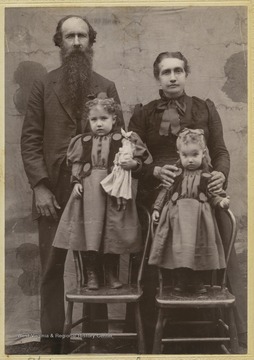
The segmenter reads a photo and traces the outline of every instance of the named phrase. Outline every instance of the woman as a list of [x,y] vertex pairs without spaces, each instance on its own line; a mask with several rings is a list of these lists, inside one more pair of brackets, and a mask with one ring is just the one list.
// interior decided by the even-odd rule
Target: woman
[[209,187],[210,190],[217,191],[222,187],[226,187],[230,164],[229,155],[224,143],[222,125],[219,115],[215,108],[214,104],[209,100],[205,101],[195,97],[189,97],[185,92],[185,82],[190,71],[187,60],[180,52],[165,52],[158,55],[153,66],[154,76],[160,87],[160,99],[152,101],[144,106],[137,105],[130,121],[129,129],[136,132],[146,144],[153,158],[153,163],[144,167],[143,174],[145,179],[144,183],[148,184],[147,188],[154,189],[161,181],[166,185],[170,185],[173,181],[175,168],[174,164],[178,157],[176,147],[176,141],[177,135],[181,129],[186,128],[203,129],[210,155],[213,168],[211,181]]
[[[169,187],[174,181],[174,171],[178,171],[174,165],[178,157],[176,146],[177,134],[184,128],[203,129],[206,140],[212,167],[212,176],[208,186],[209,190],[217,193],[226,188],[230,165],[229,154],[224,143],[221,119],[212,101],[188,96],[185,92],[185,83],[190,71],[187,59],[179,52],[163,52],[158,55],[153,65],[154,76],[160,88],[159,93],[161,98],[150,102],[144,106],[140,105],[136,106],[129,125],[129,130],[136,132],[147,146],[153,158],[153,162],[143,167],[142,182],[140,186],[143,199],[150,207],[155,199],[158,185],[163,184]],[[234,251],[229,266],[229,279],[232,290],[238,298],[236,316],[239,338],[246,336],[246,305],[243,296],[244,290],[239,280],[240,274]],[[154,306],[148,300],[144,308],[144,317],[151,319],[151,312]],[[154,291],[151,287],[151,274],[149,274],[148,283],[150,287],[147,291],[147,296],[154,296]]]

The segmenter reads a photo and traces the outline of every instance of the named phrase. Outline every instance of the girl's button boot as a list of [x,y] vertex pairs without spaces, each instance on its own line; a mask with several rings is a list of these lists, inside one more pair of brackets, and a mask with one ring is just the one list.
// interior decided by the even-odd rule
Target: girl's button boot
[[192,278],[192,284],[193,292],[197,294],[203,294],[207,292],[207,289],[205,288],[201,273],[198,271],[193,271]]
[[115,289],[121,288],[122,287],[122,283],[119,280],[117,276],[117,269],[119,261],[119,255],[115,254],[106,254],[104,255],[105,275],[106,281],[110,288]]
[[88,289],[92,290],[96,290],[99,289],[99,284],[97,276],[98,275],[94,272],[96,271],[91,270],[87,270],[87,285]]
[[86,270],[87,280],[87,288],[90,290],[95,290],[99,289],[99,283],[97,273],[97,267],[98,257],[98,253],[94,251],[86,251],[84,257]]
[[184,268],[178,268],[177,270],[176,268],[174,272],[175,276],[175,280],[174,291],[178,293],[182,293],[187,291],[188,283],[188,269]]

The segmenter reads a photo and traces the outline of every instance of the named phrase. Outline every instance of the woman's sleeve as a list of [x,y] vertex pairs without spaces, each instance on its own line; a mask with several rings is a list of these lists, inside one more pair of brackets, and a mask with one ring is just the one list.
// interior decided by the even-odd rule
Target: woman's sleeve
[[208,122],[209,132],[208,147],[212,165],[214,170],[222,172],[225,175],[226,181],[224,185],[226,185],[229,173],[230,167],[230,159],[229,154],[224,142],[222,125],[220,117],[216,109],[214,104],[211,100],[207,99],[206,102],[208,108],[209,116],[209,124]]
[[132,131],[138,134],[141,139],[145,144],[146,142],[146,131],[145,116],[142,104],[137,104],[134,109],[134,112],[130,120],[129,126],[128,127],[128,131]]
[[159,194],[158,195],[155,201],[153,208],[153,210],[157,210],[157,211],[161,212],[164,205],[168,197],[168,189],[164,187],[163,187]]
[[147,149],[145,145],[137,133],[133,132],[132,132],[130,140],[135,144],[135,148],[133,156],[135,156],[133,157],[139,159],[143,162],[148,158],[149,154]]
[[[147,122],[146,116],[147,117],[146,113],[142,104],[137,104],[134,109],[134,112],[130,120],[128,131],[132,131],[138,134],[142,141],[146,144]],[[152,162],[152,158],[151,153],[150,155],[145,162],[142,167],[141,175],[143,182],[143,184],[146,184],[146,187],[151,189],[159,185],[160,181],[154,177],[153,173],[154,171],[155,164]],[[148,149],[148,155],[149,153],[149,147]]]
[[138,135],[134,132],[132,132],[130,139],[130,140],[135,146],[135,148],[133,154],[133,159],[135,159],[137,163],[137,168],[134,170],[132,170],[132,176],[135,178],[139,178],[141,174],[142,169],[144,165],[144,161],[148,158],[149,154],[146,147]]
[[210,194],[209,198],[209,202],[211,206],[212,207],[214,208],[220,205],[220,202],[226,197],[226,193],[223,189],[219,194]]

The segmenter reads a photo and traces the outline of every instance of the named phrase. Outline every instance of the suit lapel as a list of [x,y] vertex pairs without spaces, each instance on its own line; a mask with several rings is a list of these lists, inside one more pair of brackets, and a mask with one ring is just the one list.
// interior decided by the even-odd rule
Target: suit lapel
[[[91,81],[91,90],[90,95],[97,97],[95,96],[97,96],[100,89],[99,82],[98,84],[97,78],[95,73],[93,71]],[[84,112],[82,118],[82,129],[83,131],[87,131],[88,127],[88,117],[87,110],[85,107]],[[85,100],[88,101],[88,99]]]
[[69,97],[66,90],[66,86],[64,82],[63,75],[63,70],[61,67],[57,73],[58,76],[52,81],[54,90],[60,102],[67,113],[73,122],[76,123],[76,121],[71,109],[71,105],[70,102]]
[[92,74],[91,83],[91,95],[97,96],[99,91],[100,91],[100,87],[98,81],[98,77],[97,79],[96,73],[93,72]]
[[[74,115],[72,112],[69,96],[67,93],[66,88],[63,77],[63,70],[64,69],[60,68],[55,79],[52,81],[54,90],[57,96],[63,107],[73,122],[76,123],[76,120]],[[91,95],[97,96],[97,95],[99,91],[99,86],[96,75],[93,71],[92,75],[91,84]],[[85,112],[83,119],[83,127],[85,130],[87,125],[88,119],[87,120],[87,115]]]

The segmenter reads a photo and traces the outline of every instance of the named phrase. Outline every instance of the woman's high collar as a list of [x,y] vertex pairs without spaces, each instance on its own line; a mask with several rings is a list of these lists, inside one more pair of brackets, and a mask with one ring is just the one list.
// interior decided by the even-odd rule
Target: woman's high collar
[[161,88],[159,91],[159,94],[161,98],[163,101],[178,100],[183,101],[186,94],[184,90],[183,92],[181,95],[174,97],[167,97]]

